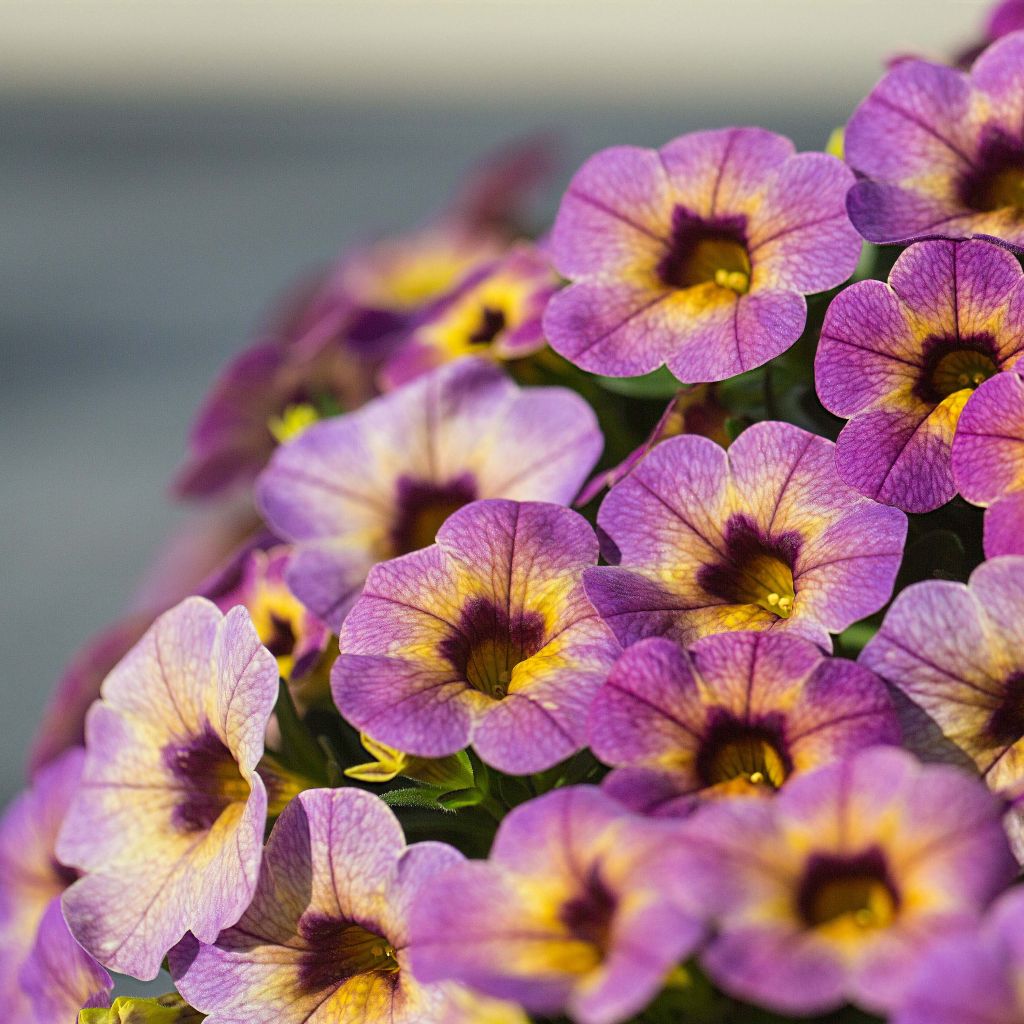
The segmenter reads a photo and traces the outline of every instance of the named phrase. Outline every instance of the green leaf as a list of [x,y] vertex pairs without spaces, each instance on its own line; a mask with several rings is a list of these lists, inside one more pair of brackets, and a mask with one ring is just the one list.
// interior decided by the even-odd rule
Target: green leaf
[[595,380],[604,389],[615,394],[636,398],[657,399],[661,398],[668,399],[672,397],[680,390],[691,386],[681,382],[664,366],[644,376],[622,378],[597,376]]
[[467,807],[476,806],[486,799],[487,794],[475,787],[445,792],[438,796],[436,802],[439,806],[447,810],[455,810]]
[[873,621],[863,621],[853,625],[839,635],[837,639],[837,652],[847,657],[856,657],[878,630],[878,623]]
[[403,807],[431,809],[451,813],[439,801],[445,794],[434,787],[416,787],[389,791],[381,795],[381,799],[391,807],[399,808]]
[[290,768],[317,781],[326,781],[328,776],[327,759],[322,748],[302,722],[299,717],[286,682],[282,679],[280,683],[279,695],[275,707],[275,714],[281,734],[279,757]]

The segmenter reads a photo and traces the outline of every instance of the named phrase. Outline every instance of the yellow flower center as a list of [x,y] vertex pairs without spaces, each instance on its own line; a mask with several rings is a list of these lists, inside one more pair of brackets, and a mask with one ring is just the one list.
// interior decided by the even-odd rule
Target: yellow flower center
[[896,903],[891,891],[884,881],[866,875],[860,877],[838,878],[823,885],[817,893],[812,903],[809,918],[812,924],[817,927],[833,924],[843,920],[860,929],[887,927],[895,919]]
[[792,614],[795,597],[795,588],[792,571],[780,558],[767,553],[755,555],[744,564],[738,577],[737,596],[740,603],[755,604],[781,618],[787,618]]
[[705,238],[696,242],[687,257],[681,261],[675,282],[678,288],[687,288],[711,283],[739,294],[745,294],[750,287],[751,265],[746,248],[738,242],[727,238]]
[[796,900],[796,910],[806,926],[819,931],[838,941],[857,941],[864,932],[889,927],[895,920],[899,911],[899,896],[891,880],[883,850],[872,848],[855,855],[815,854],[808,861]]
[[1006,167],[992,175],[979,193],[977,199],[978,208],[984,211],[992,211],[1005,208],[1024,209],[1024,167]]
[[941,399],[961,390],[976,388],[999,371],[993,359],[984,353],[971,349],[959,349],[950,352],[940,358],[932,371],[931,380],[932,389]]
[[784,759],[777,747],[764,737],[752,733],[747,735],[741,735],[720,745],[711,753],[706,770],[707,782],[712,785],[726,784],[738,781],[773,789],[780,788],[788,774]]

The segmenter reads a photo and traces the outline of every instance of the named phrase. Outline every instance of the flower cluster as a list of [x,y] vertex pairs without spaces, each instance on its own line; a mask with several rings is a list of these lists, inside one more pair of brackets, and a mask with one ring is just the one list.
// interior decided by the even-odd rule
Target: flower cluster
[[[28,786],[0,818],[0,996],[12,1021],[57,1024],[459,1024],[743,1022],[792,1019],[1013,1024],[1024,1018],[1024,900],[1014,887],[1024,861],[1024,222],[1024,6],[1014,0],[994,10],[978,53],[952,64],[896,61],[826,152],[797,154],[789,140],[756,127],[694,132],[656,149],[621,146],[593,155],[571,179],[549,235],[529,233],[522,202],[550,171],[547,143],[534,139],[487,160],[442,213],[408,235],[364,245],[294,292],[215,384],[197,419],[175,490],[204,506],[157,560],[129,609],[71,659],[31,749]],[[165,968],[175,989],[156,999],[120,993],[111,972],[150,981]]]

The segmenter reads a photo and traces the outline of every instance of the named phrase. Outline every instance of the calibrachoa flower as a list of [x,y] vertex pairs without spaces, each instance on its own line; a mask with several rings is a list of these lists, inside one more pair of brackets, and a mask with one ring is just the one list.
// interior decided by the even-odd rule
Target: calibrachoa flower
[[239,604],[248,611],[261,643],[276,657],[280,676],[289,681],[294,696],[301,694],[313,698],[318,687],[318,679],[309,678],[323,676],[319,683],[322,687],[327,673],[319,669],[331,639],[328,627],[300,603],[285,582],[285,573],[292,550],[285,544],[268,547],[252,546],[242,552],[220,587],[204,592],[224,612]]
[[616,565],[586,570],[587,594],[625,645],[648,635],[666,634],[685,643],[716,631],[777,629],[798,633],[828,649],[830,632],[838,632],[881,607],[889,597],[901,558],[907,526],[905,514],[860,496],[837,477],[833,443],[784,422],[763,422],[748,428],[727,451],[705,438],[687,434],[659,444],[604,500],[597,520],[610,541],[608,555]]
[[[879,631],[863,650],[859,659],[912,702],[904,708],[908,743],[925,755],[972,761],[992,789],[1017,789],[1024,778],[1024,556],[1007,556],[985,562],[972,573],[968,584],[934,579],[913,585],[897,596]],[[1015,817],[1012,832],[1017,851],[1024,857],[1024,820]]]
[[914,977],[904,1000],[892,1018],[893,1024],[1016,1024],[1024,1018],[1024,892],[1016,888],[999,899],[982,925],[938,944],[924,959]]
[[840,161],[824,154],[796,154],[790,140],[758,128],[735,128],[686,134],[657,151],[621,145],[592,156],[575,175],[563,199],[553,230],[551,250],[555,268],[573,284],[551,300],[543,323],[552,347],[583,369],[619,377],[648,373],[663,364],[687,383],[720,380],[761,365],[788,348],[801,335],[807,317],[804,295],[837,286],[853,273],[861,245],[845,213],[844,196],[854,179]]
[[[362,359],[344,340],[333,336],[308,347],[279,339],[261,340],[235,357],[222,372],[200,410],[189,437],[189,454],[172,487],[180,497],[201,498],[220,494],[234,487],[249,484],[267,462],[278,443],[296,434],[323,415],[360,406],[376,392],[372,382],[374,361]],[[313,329],[333,334],[342,332],[346,312],[328,313],[331,323],[330,333],[325,325]]]
[[576,504],[582,506],[588,503],[603,490],[619,482],[658,444],[671,437],[686,433],[708,437],[725,447],[731,441],[725,429],[725,422],[728,417],[727,411],[717,400],[713,385],[704,384],[680,390],[670,401],[662,415],[644,443],[633,451],[618,465],[594,477],[586,486],[578,497]]
[[549,299],[559,287],[558,279],[545,256],[535,247],[522,243],[500,258],[486,262],[474,269],[449,292],[423,312],[410,330],[407,338],[387,363],[382,373],[388,388],[398,386],[445,362],[467,355],[484,355],[502,361],[523,358],[545,345],[541,324],[541,317]]
[[208,1024],[302,1024],[311,1020],[355,1024],[456,1024],[453,986],[423,984],[408,970],[409,908],[415,892],[432,887],[439,873],[463,860],[461,854],[443,843],[421,843],[407,847],[397,818],[376,796],[354,789],[305,791],[285,810],[272,831],[252,903],[236,926],[203,943],[189,936],[170,953],[170,970],[181,993],[192,1005],[209,1014]]
[[1013,254],[985,242],[930,241],[911,246],[897,260],[886,284],[872,280],[856,283],[838,295],[826,313],[815,363],[816,389],[825,408],[850,420],[839,436],[836,451],[837,469],[844,480],[866,495],[913,513],[933,510],[952,498],[956,491],[951,466],[951,451],[961,409],[982,382],[1015,364],[1024,350],[1024,273]]
[[583,570],[597,561],[598,545],[593,530],[579,514],[557,505],[494,499],[476,502],[452,515],[438,532],[435,546],[376,566],[342,628],[339,657],[332,672],[332,689],[344,718],[376,739],[412,755],[435,758],[453,754],[471,743],[485,762],[505,772],[526,774],[550,767],[586,745],[586,709],[619,651],[618,645],[585,596],[582,583]]
[[[79,747],[62,752],[38,771],[31,787],[16,798],[0,820],[0,1001],[9,1020],[49,1024],[58,1017],[47,1016],[34,1005],[39,994],[33,984],[43,966],[40,957],[55,943],[66,944],[69,953],[63,965],[68,983],[66,994],[70,1002],[80,994],[78,1006],[63,1005],[65,1019],[70,1019],[93,995],[107,996],[113,981],[66,935],[66,928],[60,913],[60,896],[78,874],[58,861],[54,852],[58,833],[81,779],[84,754]],[[43,944],[38,955],[33,951],[41,935]]]
[[666,881],[672,870],[672,858],[663,855],[674,832],[662,827],[668,823],[636,818],[595,787],[572,787],[555,791],[513,810],[500,824],[488,862],[463,862],[422,888],[413,905],[410,957],[417,976],[429,981],[455,979],[496,997],[515,999],[532,1012],[553,1016],[565,1011],[580,1024],[612,1024],[630,1017],[654,997],[672,967],[687,956],[703,936],[703,924],[680,904],[666,899]]
[[483,359],[468,359],[449,364],[350,415],[317,424],[278,451],[257,486],[257,498],[272,529],[297,545],[286,579],[297,597],[330,625],[337,628],[358,595],[369,570],[376,562],[428,546],[449,514],[474,499],[494,497],[571,502],[600,453],[603,441],[593,412],[577,394],[559,388],[518,389],[498,367]]
[[[64,919],[60,898],[54,898],[48,905],[41,920],[33,948],[20,973],[21,986],[31,1008],[29,1012],[10,1018],[21,1024],[55,1024],[74,1020],[82,1008],[107,1006],[114,980],[73,938]],[[5,1002],[5,1011],[11,1013],[10,1004]]]
[[1024,246],[1024,36],[1016,32],[996,42],[979,57],[969,75],[946,66],[913,59],[896,65],[859,106],[847,125],[844,147],[848,163],[863,178],[849,191],[848,208],[853,223],[868,240],[881,243],[904,242],[931,237],[985,237],[1019,249]]
[[733,800],[708,805],[687,822],[689,857],[677,876],[686,892],[702,894],[712,914],[717,933],[701,958],[713,980],[734,995],[784,1013],[810,1015],[834,1009],[848,1000],[877,1013],[897,1006],[914,966],[937,939],[971,925],[987,905],[1014,877],[1015,865],[1000,823],[1002,804],[971,777],[951,766],[923,766],[902,749],[880,746],[794,779],[774,800]]
[[284,783],[269,776],[267,786],[257,769],[263,754],[264,733],[278,693],[278,671],[274,656],[261,645],[247,613],[239,607],[224,616],[204,598],[190,598],[162,616],[103,682],[102,699],[91,708],[86,723],[87,753],[82,784],[67,814],[57,849],[61,860],[87,873],[64,894],[64,909],[74,937],[105,966],[146,979],[155,977],[165,952],[189,930],[208,942],[243,913],[255,888],[268,803],[276,807],[285,799]]
[[594,699],[589,718],[590,747],[601,760],[617,767],[604,782],[604,789],[637,811],[661,814],[688,813],[700,799],[771,794],[796,775],[843,758],[868,745],[900,742],[900,732],[893,705],[881,680],[853,662],[824,656],[816,645],[791,635],[742,632],[705,637],[687,651],[667,638],[646,639],[625,650]]
[[958,488],[967,500],[978,505],[988,506],[984,523],[984,548],[988,558],[1006,554],[1024,554],[1024,379],[1014,373],[998,375],[982,385],[967,404],[961,417],[953,447],[953,474]]

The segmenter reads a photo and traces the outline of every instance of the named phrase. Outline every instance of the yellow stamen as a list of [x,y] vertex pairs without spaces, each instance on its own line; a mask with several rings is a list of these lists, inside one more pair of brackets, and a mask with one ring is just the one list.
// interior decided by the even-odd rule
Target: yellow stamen
[[749,289],[750,278],[745,272],[735,270],[731,271],[724,268],[720,268],[715,272],[714,281],[717,286],[729,289],[739,294],[745,294]]
[[308,403],[300,403],[287,406],[279,415],[272,415],[267,422],[268,428],[278,443],[283,444],[299,436],[319,419],[319,415],[314,406]]

